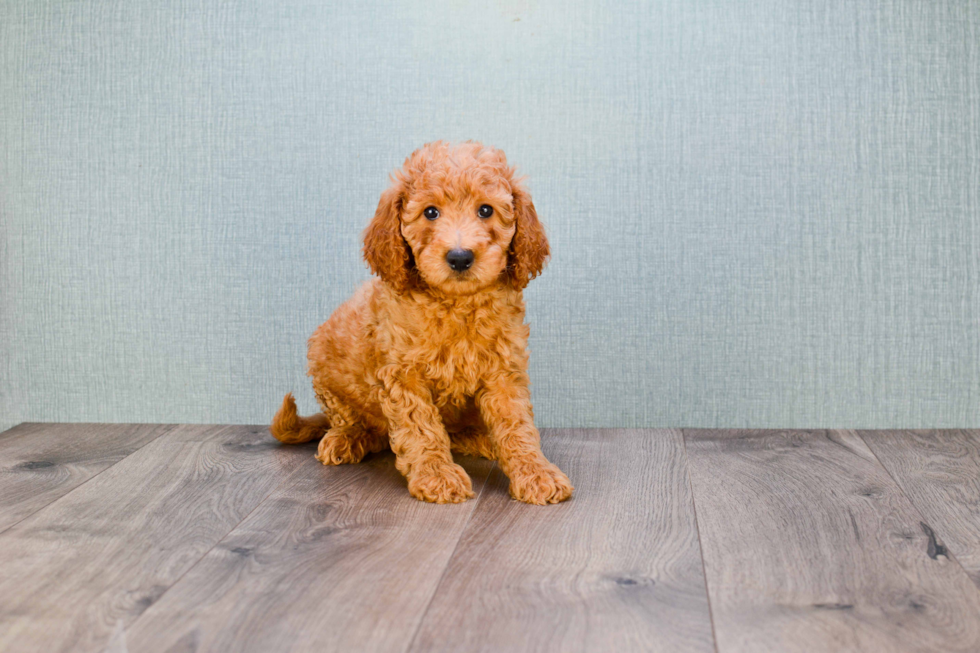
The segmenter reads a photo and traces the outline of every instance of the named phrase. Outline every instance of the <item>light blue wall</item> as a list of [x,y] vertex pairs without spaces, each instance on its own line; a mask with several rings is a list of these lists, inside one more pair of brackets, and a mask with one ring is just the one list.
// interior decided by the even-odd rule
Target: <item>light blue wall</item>
[[963,0],[802,2],[797,0],[620,2],[322,3],[275,0],[223,2],[2,2],[0,6],[0,204],[2,232],[0,427],[24,421],[266,422],[287,390],[296,390],[303,410],[315,407],[305,370],[305,339],[367,274],[359,253],[359,236],[391,171],[415,147],[432,139],[478,139],[501,147],[524,172],[553,244],[553,264],[528,290],[534,396],[539,425],[810,426],[980,426],[980,3]]

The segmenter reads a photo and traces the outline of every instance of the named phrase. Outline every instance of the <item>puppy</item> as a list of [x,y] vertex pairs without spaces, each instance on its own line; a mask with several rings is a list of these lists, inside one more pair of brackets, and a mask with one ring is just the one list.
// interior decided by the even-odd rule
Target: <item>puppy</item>
[[312,417],[298,417],[292,395],[288,393],[269,430],[281,442],[296,443],[321,438],[316,458],[325,464],[357,463],[368,453],[391,448],[412,496],[428,502],[456,503],[473,496],[471,481],[463,468],[453,462],[452,452],[495,460],[510,480],[510,495],[517,500],[540,505],[565,501],[574,491],[567,477],[542,454],[530,399],[527,344],[528,336],[522,290],[541,271],[551,252],[533,203],[500,150],[470,142],[454,146],[436,141],[416,150],[394,174],[364,235],[364,257],[377,278],[366,283],[316,330],[308,342],[309,375],[323,412]]

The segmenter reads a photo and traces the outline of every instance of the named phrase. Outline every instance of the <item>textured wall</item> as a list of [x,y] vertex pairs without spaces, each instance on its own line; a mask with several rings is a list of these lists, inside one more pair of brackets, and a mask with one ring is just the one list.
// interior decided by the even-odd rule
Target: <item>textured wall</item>
[[305,3],[286,0],[227,2],[0,2],[0,203],[2,235],[0,426],[27,420],[265,422],[287,390],[296,390],[304,411],[315,407],[305,370],[305,339],[368,273],[359,258],[359,236],[391,171],[416,146],[431,139],[479,139],[503,148],[525,173],[556,252],[550,267],[528,290],[534,396],[540,425],[835,426],[980,426],[980,3],[959,0],[802,2],[797,0],[552,3]]

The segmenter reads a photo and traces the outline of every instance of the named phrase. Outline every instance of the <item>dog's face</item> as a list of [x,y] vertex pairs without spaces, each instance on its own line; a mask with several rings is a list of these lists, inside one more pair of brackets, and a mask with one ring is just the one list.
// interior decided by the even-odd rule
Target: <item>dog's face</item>
[[413,153],[394,177],[393,184],[382,196],[375,216],[364,235],[364,255],[372,270],[398,291],[414,288],[434,288],[448,295],[471,294],[500,283],[507,283],[519,289],[540,272],[549,254],[548,243],[530,197],[515,179],[503,153],[476,143],[466,143],[453,147],[442,142],[428,144]]

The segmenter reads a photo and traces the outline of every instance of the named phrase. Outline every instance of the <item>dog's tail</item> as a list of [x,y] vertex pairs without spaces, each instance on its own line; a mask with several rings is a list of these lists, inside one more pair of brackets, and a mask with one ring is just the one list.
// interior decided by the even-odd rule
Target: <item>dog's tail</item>
[[287,393],[284,398],[283,404],[275,415],[270,426],[270,432],[276,439],[284,443],[293,444],[302,443],[321,438],[330,427],[327,417],[322,412],[306,418],[298,415],[295,401],[292,393]]

